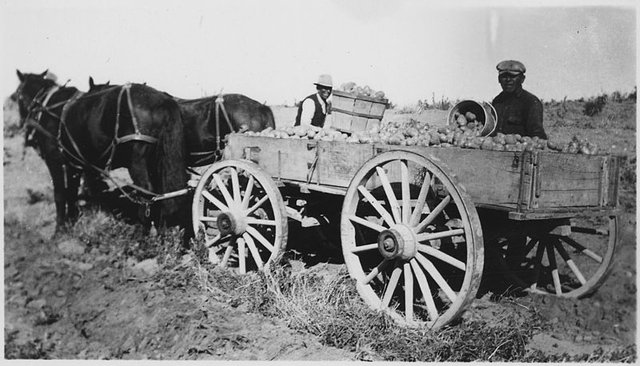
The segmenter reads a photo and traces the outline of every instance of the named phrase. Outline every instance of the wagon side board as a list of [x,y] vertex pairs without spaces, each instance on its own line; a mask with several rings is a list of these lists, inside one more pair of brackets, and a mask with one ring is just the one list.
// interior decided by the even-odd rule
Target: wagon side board
[[[618,185],[621,157],[608,155],[590,155],[568,154],[541,151],[531,152],[514,152],[416,146],[406,146],[375,144],[357,144],[335,141],[320,141],[304,139],[283,139],[261,136],[247,136],[240,134],[231,134],[225,153],[226,158],[252,160],[276,180],[314,187],[321,191],[338,194],[344,194],[353,177],[366,161],[381,153],[400,150],[415,153],[444,164],[454,174],[454,180],[466,190],[476,206],[505,210],[514,219],[541,219],[574,215],[588,210],[598,215],[615,213],[618,203]],[[389,171],[390,181],[399,181],[399,172]]]

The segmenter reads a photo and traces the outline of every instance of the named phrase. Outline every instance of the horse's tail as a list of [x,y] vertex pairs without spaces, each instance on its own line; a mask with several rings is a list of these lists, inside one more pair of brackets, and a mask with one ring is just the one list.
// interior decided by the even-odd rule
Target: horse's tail
[[[175,191],[186,188],[188,179],[186,168],[186,145],[184,135],[184,128],[178,104],[171,99],[167,99],[158,111],[162,115],[157,117],[162,120],[162,127],[159,136],[156,160],[157,167],[156,168],[159,185],[158,189],[160,193],[165,193]],[[165,221],[180,217],[179,210],[185,206],[186,196],[184,195],[174,198],[160,201],[161,211],[161,220]]]
[[263,129],[270,127],[274,129],[276,128],[275,125],[275,120],[274,115],[272,109],[268,106],[264,104],[259,108],[261,108],[261,112],[263,117],[264,123]]

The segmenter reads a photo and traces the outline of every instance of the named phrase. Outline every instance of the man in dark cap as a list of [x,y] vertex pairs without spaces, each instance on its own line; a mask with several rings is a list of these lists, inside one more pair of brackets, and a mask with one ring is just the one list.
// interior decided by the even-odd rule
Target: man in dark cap
[[543,107],[541,101],[535,96],[522,88],[522,84],[525,79],[526,68],[521,62],[513,60],[505,60],[497,64],[497,69],[499,73],[498,79],[503,91],[493,99],[492,104],[496,110],[498,119],[496,128],[494,134],[500,132],[504,134],[519,134],[522,136],[538,137],[544,139],[548,139],[543,127]]
[[324,127],[326,117],[328,110],[327,100],[331,94],[333,86],[331,75],[323,74],[319,76],[318,82],[315,83],[317,92],[306,97],[299,106],[294,126],[303,125],[312,125],[318,127]]

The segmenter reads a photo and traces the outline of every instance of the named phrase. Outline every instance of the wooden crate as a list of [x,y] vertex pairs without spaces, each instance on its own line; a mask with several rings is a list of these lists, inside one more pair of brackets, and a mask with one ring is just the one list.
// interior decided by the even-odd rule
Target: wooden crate
[[332,127],[343,132],[353,133],[367,131],[380,126],[380,122],[382,119],[388,103],[388,99],[379,99],[347,93],[342,91],[333,91],[331,114],[333,119]]

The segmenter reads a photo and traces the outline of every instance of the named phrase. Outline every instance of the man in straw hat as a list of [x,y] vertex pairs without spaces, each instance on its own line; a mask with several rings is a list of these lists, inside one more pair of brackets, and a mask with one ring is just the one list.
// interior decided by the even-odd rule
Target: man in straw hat
[[319,75],[319,80],[315,83],[317,92],[306,97],[299,106],[295,122],[295,126],[302,125],[312,125],[318,127],[324,127],[326,116],[328,112],[328,107],[327,100],[332,92],[333,85],[331,76],[326,74]]
[[543,127],[543,107],[541,101],[535,96],[522,88],[522,84],[525,79],[526,68],[521,62],[513,60],[506,60],[497,64],[496,68],[499,72],[498,79],[503,91],[493,99],[492,103],[496,110],[498,119],[496,128],[494,134],[500,132],[504,134],[519,134],[522,136],[538,137],[544,139],[548,139]]

